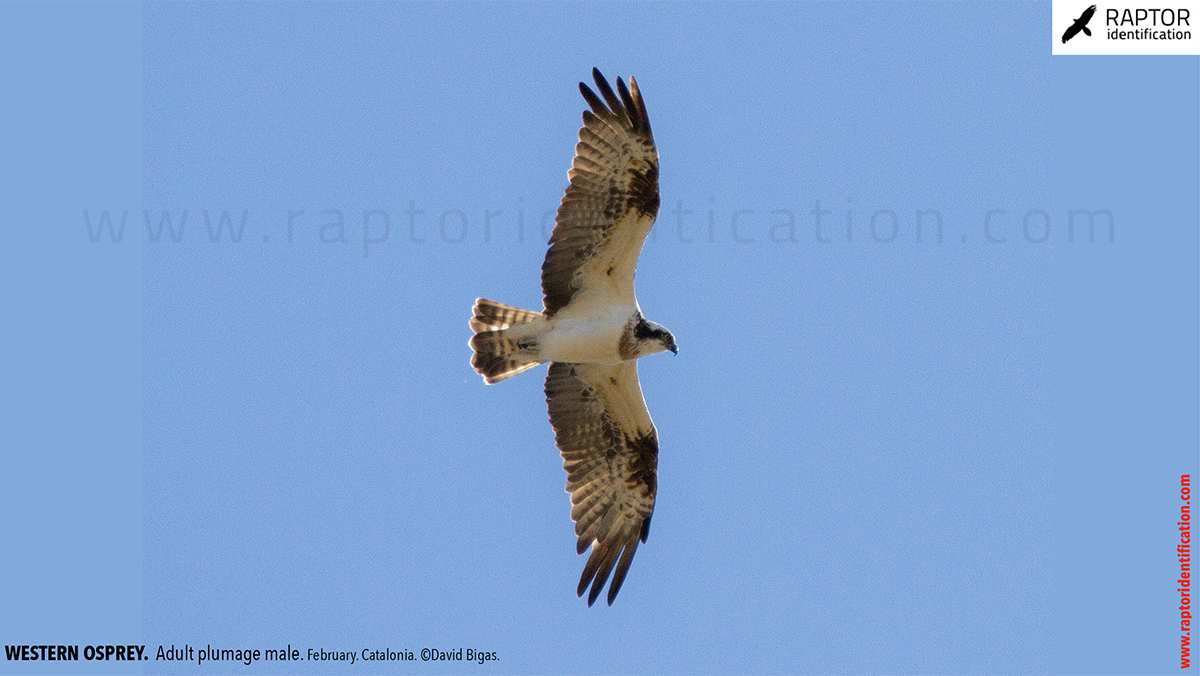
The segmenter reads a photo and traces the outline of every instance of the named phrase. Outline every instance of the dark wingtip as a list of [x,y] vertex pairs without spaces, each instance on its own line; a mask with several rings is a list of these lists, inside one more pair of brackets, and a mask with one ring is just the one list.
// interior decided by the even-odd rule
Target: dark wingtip
[[594,92],[584,83],[580,81],[579,86],[581,95],[596,114],[600,114],[608,112],[608,108]]
[[651,132],[648,116],[634,77],[630,75],[628,88],[621,77],[616,78],[616,92],[596,66],[592,70],[596,91],[582,82],[579,83],[580,91],[589,105],[598,116],[609,112],[626,123],[635,131],[643,133],[649,136]]
[[635,79],[632,75],[629,78],[631,97],[636,104],[636,109],[634,112],[639,119],[639,123],[641,130],[648,135],[652,134],[651,128],[647,111],[646,112],[645,104]]
[[626,111],[624,104],[598,69],[594,67],[593,72],[595,83],[609,110],[619,118],[623,118],[627,119],[631,111]]
[[588,607],[592,607],[595,601],[598,597],[602,589],[602,584],[593,584],[591,592],[589,593],[588,602]]
[[626,111],[632,125],[635,130],[639,130],[641,125],[641,118],[636,104],[624,82],[619,76],[616,80],[617,88],[617,92]]

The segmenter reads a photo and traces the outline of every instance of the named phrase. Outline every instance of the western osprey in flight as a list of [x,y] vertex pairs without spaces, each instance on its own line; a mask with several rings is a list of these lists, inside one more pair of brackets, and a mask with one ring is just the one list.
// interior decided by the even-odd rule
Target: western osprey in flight
[[627,87],[618,77],[615,92],[596,68],[592,72],[600,97],[582,82],[579,89],[591,109],[585,111],[567,188],[560,205],[542,269],[543,312],[524,310],[479,298],[473,309],[472,366],[490,385],[550,361],[545,387],[550,421],[564,462],[579,554],[592,547],[576,592],[580,596],[591,585],[587,604],[592,605],[613,572],[606,602],[611,605],[623,582],[640,541],[646,541],[656,494],[657,434],[638,385],[637,358],[665,351],[678,352],[672,333],[643,317],[633,291],[637,258],[659,210],[658,159],[644,102],[632,76]]

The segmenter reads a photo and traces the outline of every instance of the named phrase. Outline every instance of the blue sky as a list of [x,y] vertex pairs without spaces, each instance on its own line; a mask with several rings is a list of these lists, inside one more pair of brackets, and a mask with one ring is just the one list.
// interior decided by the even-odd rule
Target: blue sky
[[[8,500],[16,529],[38,545],[11,564],[24,577],[71,580],[57,597],[16,601],[3,640],[342,650],[464,648],[496,652],[498,663],[353,665],[358,671],[544,673],[1155,673],[1179,668],[1172,544],[1180,475],[1197,470],[1197,58],[1050,57],[1048,3],[803,3],[777,4],[199,4],[12,9],[37,35],[58,35],[78,59],[45,60],[45,79],[9,77],[35,106],[20,122],[44,130],[66,115],[65,137],[20,149],[30,168],[12,184],[18,228],[9,253],[10,285],[33,283],[40,301],[14,301],[27,358],[7,367],[35,394],[11,399],[8,423],[67,477],[34,479]],[[662,211],[636,276],[643,312],[675,333],[681,353],[642,360],[641,384],[660,436],[659,495],[652,528],[613,607],[589,607],[573,593],[585,557],[576,556],[564,476],[544,409],[542,368],[489,388],[470,370],[467,320],[476,295],[538,310],[545,216],[562,196],[583,104],[575,85],[593,68],[640,81],[661,156]],[[1067,241],[1067,210],[1086,208],[1116,213],[1116,238]],[[80,213],[130,210],[122,242],[91,241]],[[78,356],[65,336],[82,335],[106,358]],[[147,672],[201,673],[197,665],[149,662]],[[82,92],[96,102],[91,114],[60,112]],[[17,452],[14,467],[36,477],[42,463]],[[302,673],[349,672],[340,664],[302,663]],[[45,524],[77,535],[42,541]],[[298,670],[257,663],[245,673]],[[81,429],[60,417],[93,416]]]

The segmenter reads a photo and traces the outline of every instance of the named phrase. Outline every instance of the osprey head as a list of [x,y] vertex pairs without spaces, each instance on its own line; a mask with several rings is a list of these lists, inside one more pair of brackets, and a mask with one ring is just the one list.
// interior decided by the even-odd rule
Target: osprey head
[[645,356],[668,350],[675,354],[679,352],[673,336],[664,326],[654,323],[639,317],[633,332],[636,343],[636,356]]

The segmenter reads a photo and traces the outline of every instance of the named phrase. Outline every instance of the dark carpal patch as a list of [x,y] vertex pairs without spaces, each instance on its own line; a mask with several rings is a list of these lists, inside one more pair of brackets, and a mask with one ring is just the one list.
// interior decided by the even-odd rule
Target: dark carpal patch
[[635,438],[626,437],[625,442],[631,454],[627,484],[631,490],[643,486],[644,494],[652,499],[656,493],[656,473],[658,453],[657,433],[651,429],[651,433]]
[[658,165],[651,165],[643,171],[630,167],[630,203],[638,212],[642,216],[656,217],[660,204],[660,199],[658,185]]

